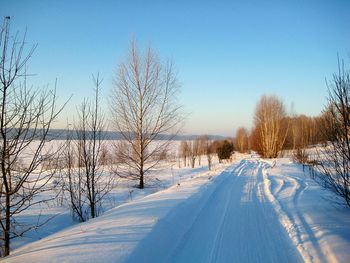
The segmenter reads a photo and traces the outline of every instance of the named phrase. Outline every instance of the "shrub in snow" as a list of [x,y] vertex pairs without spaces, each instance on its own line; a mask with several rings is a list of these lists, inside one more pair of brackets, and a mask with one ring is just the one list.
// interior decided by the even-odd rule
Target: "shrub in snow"
[[224,140],[221,145],[217,148],[217,152],[219,160],[222,161],[220,160],[230,159],[234,149],[233,146],[233,144],[227,140]]

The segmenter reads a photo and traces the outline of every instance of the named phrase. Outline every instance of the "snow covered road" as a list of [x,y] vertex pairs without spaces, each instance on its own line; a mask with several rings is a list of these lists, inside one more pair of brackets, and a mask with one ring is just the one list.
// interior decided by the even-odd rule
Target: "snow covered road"
[[222,173],[201,198],[194,196],[187,200],[170,213],[156,225],[152,232],[141,242],[126,262],[264,262],[301,262],[302,259],[285,230],[279,222],[278,216],[269,201],[265,199],[263,176],[262,172],[267,164],[256,160],[242,160],[235,168]]
[[3,262],[85,262],[128,262],[264,262],[350,262],[350,214],[347,208],[333,206],[331,202],[325,201],[325,197],[333,198],[332,194],[325,192],[303,172],[301,166],[287,159],[276,159],[273,163],[257,158],[245,158],[220,171],[202,172],[178,183],[169,188],[112,209],[100,217],[85,223],[79,224],[18,249]]

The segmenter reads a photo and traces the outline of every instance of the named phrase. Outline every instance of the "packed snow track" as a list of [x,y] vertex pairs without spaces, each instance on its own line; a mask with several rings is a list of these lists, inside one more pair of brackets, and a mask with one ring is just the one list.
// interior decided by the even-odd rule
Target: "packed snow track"
[[138,246],[125,262],[265,262],[302,262],[302,258],[280,222],[279,218],[270,202],[266,198],[264,191],[264,184],[263,171],[270,165],[256,159],[242,160],[236,167],[228,169],[221,174],[206,192],[200,196],[194,196],[181,204],[157,224],[153,230]]

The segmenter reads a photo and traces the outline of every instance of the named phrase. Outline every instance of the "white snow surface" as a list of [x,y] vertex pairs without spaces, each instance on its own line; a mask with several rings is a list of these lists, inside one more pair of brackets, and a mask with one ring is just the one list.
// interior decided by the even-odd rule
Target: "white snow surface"
[[10,257],[4,259],[3,262],[159,262],[350,262],[350,209],[335,205],[330,201],[335,198],[332,194],[323,190],[304,173],[301,166],[292,162],[288,159],[279,159],[267,161],[252,157],[246,157],[235,162],[223,171],[201,172],[166,189],[129,202],[110,210],[98,218],[73,226],[35,242],[30,243],[14,251]]

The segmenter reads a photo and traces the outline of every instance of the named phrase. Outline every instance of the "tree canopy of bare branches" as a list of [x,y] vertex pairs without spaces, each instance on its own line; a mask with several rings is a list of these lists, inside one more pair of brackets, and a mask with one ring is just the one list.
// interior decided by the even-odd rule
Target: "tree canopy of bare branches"
[[328,98],[328,104],[324,116],[324,134],[328,141],[328,146],[319,152],[319,162],[318,162],[322,172],[321,177],[321,185],[330,190],[342,198],[346,205],[350,207],[350,71],[344,69],[344,64],[339,62],[339,71],[333,75],[332,81],[327,83],[329,93]]
[[188,140],[182,140],[179,147],[179,158],[182,158],[183,160],[184,166],[187,166],[187,163],[189,159],[189,145],[187,141]]
[[16,34],[13,38],[10,33],[10,18],[6,17],[0,32],[0,139],[0,206],[0,220],[2,236],[2,255],[7,256],[10,252],[10,240],[25,233],[35,226],[19,226],[14,217],[33,205],[45,201],[35,198],[38,194],[51,189],[51,180],[56,171],[43,171],[43,163],[55,159],[57,151],[52,149],[46,149],[47,136],[52,124],[62,109],[56,107],[56,97],[55,90],[35,90],[27,87],[27,81],[26,64],[31,57],[36,46],[31,47],[26,53],[25,44],[25,35],[21,41]]
[[249,147],[249,133],[247,129],[243,127],[241,127],[237,129],[235,140],[235,149],[242,153],[244,153],[248,151]]
[[[158,164],[161,158],[168,149],[172,138],[178,133],[182,119],[181,108],[177,103],[177,95],[179,87],[172,63],[162,63],[156,53],[150,47],[145,54],[141,54],[137,48],[135,41],[131,42],[129,57],[125,62],[120,64],[118,70],[114,83],[114,87],[111,100],[111,106],[113,122],[116,129],[122,134],[124,141],[117,145],[119,158],[129,167],[128,175],[119,171],[120,176],[127,176],[139,180],[139,188],[144,188],[144,176],[151,168]],[[173,136],[162,137],[162,134],[170,134]]]
[[293,116],[290,120],[290,127],[287,139],[286,140],[286,148],[290,148],[294,151],[293,155],[296,160],[301,163],[307,163],[309,158],[307,148],[309,145],[314,144],[321,141],[319,134],[320,127],[319,118],[308,117],[304,115],[300,115],[298,116]]
[[201,139],[203,143],[203,151],[207,158],[208,166],[208,170],[211,170],[212,166],[213,158],[213,156],[215,152],[213,148],[213,145],[212,140],[210,140],[209,136],[205,135],[201,137]]
[[195,166],[195,162],[197,158],[199,158],[199,142],[196,138],[196,140],[189,140],[188,143],[188,155],[191,166],[193,169]]
[[284,144],[287,135],[288,127],[284,122],[286,118],[286,113],[284,105],[282,101],[278,98],[274,96],[268,96],[264,95],[258,102],[255,111],[254,121],[255,126],[254,129],[256,130],[251,133],[257,137],[252,140],[255,140],[255,144],[258,148],[258,152],[265,158],[276,158],[279,152],[282,148]]
[[77,140],[72,141],[70,137],[67,139],[66,146],[64,153],[67,168],[63,170],[65,177],[63,181],[64,185],[64,189],[69,195],[69,201],[74,219],[77,219],[82,222],[88,219],[97,217],[100,213],[99,209],[104,196],[110,192],[114,185],[114,181],[112,176],[106,176],[105,173],[106,164],[103,156],[106,150],[106,143],[104,136],[105,126],[105,119],[101,109],[100,100],[101,80],[97,74],[97,78],[93,77],[94,87],[94,99],[92,102],[85,98],[78,110],[78,119],[74,126],[74,131],[76,134]]

